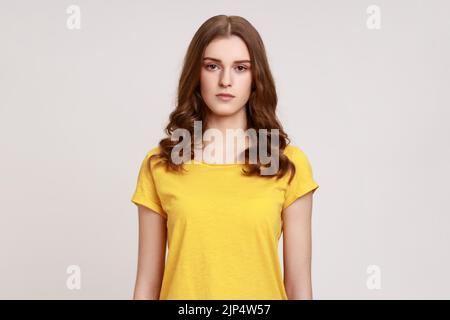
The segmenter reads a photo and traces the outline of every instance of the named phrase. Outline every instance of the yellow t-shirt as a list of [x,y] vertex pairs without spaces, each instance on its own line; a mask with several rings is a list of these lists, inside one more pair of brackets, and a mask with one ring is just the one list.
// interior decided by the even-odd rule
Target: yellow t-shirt
[[295,165],[297,172],[290,185],[287,184],[290,172],[280,179],[240,175],[245,164],[213,164],[202,161],[192,161],[183,165],[189,172],[181,173],[173,173],[165,170],[165,165],[154,166],[158,159],[153,159],[150,171],[146,164],[148,157],[159,151],[159,145],[150,150],[142,161],[132,202],[149,208],[165,218],[167,226],[168,250],[160,295],[160,300],[231,300],[235,299],[262,300],[287,300],[278,253],[278,244],[282,229],[282,210],[303,195],[319,187],[313,178],[311,166],[304,152],[298,147],[288,145],[283,151]]

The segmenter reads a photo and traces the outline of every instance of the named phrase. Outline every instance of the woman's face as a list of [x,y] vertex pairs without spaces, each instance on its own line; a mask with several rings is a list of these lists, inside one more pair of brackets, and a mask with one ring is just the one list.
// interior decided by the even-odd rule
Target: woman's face
[[[244,108],[249,98],[251,92],[252,76],[250,58],[246,44],[240,37],[233,35],[226,38],[217,38],[208,44],[205,50],[202,63],[200,83],[201,94],[210,111],[216,115],[226,116],[234,114]],[[229,100],[222,100],[217,95],[221,93],[226,93],[235,96]]]

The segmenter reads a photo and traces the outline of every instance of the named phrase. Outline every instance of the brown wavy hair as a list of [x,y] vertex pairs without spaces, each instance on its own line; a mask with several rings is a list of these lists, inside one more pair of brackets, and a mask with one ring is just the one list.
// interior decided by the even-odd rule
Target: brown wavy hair
[[[268,149],[266,154],[271,155],[274,151],[278,153],[279,161],[279,169],[274,175],[261,175],[261,166],[268,166],[261,163],[258,155],[256,163],[249,163],[249,148],[245,149],[245,169],[241,172],[247,176],[259,176],[267,178],[275,177],[278,179],[284,176],[287,172],[291,171],[290,183],[295,173],[295,166],[283,152],[290,141],[276,115],[277,97],[274,80],[270,70],[264,44],[257,30],[245,19],[239,16],[216,15],[205,21],[196,32],[188,47],[184,60],[177,91],[177,106],[171,113],[165,131],[167,137],[159,141],[160,153],[150,156],[148,166],[153,158],[161,159],[168,170],[179,172],[183,170],[183,163],[177,165],[171,161],[171,151],[179,141],[172,141],[170,137],[174,130],[181,128],[188,130],[192,138],[194,131],[194,121],[202,121],[202,134],[207,124],[207,107],[200,93],[200,75],[204,51],[210,42],[218,37],[225,37],[233,35],[239,36],[246,44],[250,55],[252,78],[252,90],[248,101],[245,106],[246,110],[248,129],[253,128],[257,134],[255,150],[258,146],[259,136],[262,134],[266,135]],[[271,148],[271,129],[278,129],[279,148]],[[194,142],[191,138],[191,152],[190,159],[194,158]],[[268,129],[262,132],[258,129]]]

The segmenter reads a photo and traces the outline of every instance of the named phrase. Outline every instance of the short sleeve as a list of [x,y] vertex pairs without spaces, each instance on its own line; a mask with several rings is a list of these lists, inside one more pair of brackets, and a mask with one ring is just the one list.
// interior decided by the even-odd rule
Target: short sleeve
[[154,153],[152,148],[152,150],[148,152],[141,164],[134,193],[131,200],[135,204],[144,206],[154,211],[162,216],[167,219],[167,215],[161,206],[161,202],[156,189],[153,176],[152,170],[149,166],[148,160],[150,156]]
[[[315,180],[313,174],[312,167],[306,154],[299,148],[294,146],[290,146],[292,151],[287,155],[289,159],[293,162],[296,168],[296,172],[290,183],[287,186],[285,194],[285,200],[283,204],[283,209],[287,208],[291,204],[297,199],[311,191],[316,190],[319,186]],[[290,176],[290,172],[288,175]]]

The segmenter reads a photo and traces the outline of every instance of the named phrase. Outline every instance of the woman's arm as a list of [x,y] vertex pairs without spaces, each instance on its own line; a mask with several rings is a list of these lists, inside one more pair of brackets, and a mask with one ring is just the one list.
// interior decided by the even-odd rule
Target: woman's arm
[[139,221],[139,239],[138,260],[137,273],[133,299],[136,300],[158,300],[162,283],[165,263],[166,245],[166,219],[152,210],[140,205],[138,207]]
[[283,245],[284,267],[284,283],[287,295],[289,300],[301,300],[312,299],[311,266],[312,246],[311,241],[311,224],[313,192],[309,192],[295,201],[283,211]]

